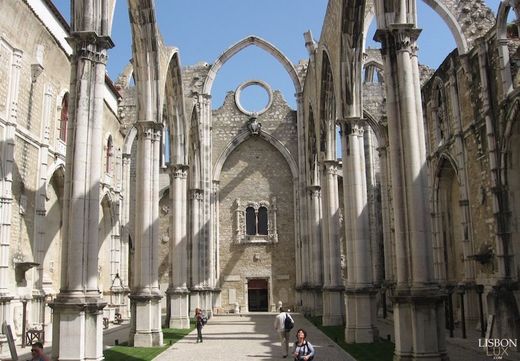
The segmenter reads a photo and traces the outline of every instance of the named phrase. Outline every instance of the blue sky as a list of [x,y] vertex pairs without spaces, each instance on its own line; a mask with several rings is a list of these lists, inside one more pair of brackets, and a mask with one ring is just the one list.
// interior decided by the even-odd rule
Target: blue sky
[[[295,63],[308,57],[304,44],[303,33],[310,29],[318,41],[328,0],[156,0],[156,8],[159,28],[166,44],[179,48],[182,65],[190,65],[202,61],[211,63],[231,45],[249,35],[257,35],[274,44]],[[295,107],[294,90],[291,80],[281,65],[264,51],[255,47],[248,47],[229,60],[221,69],[217,76],[213,89],[213,108],[220,106],[227,91],[236,89],[239,84],[246,80],[259,79],[265,81],[274,89],[279,89],[291,106]],[[436,68],[455,47],[455,42],[449,30],[440,17],[421,1],[418,2],[419,27],[424,29],[419,39],[419,62]],[[109,52],[108,74],[114,80],[131,58],[131,35],[128,21],[127,0],[117,0],[112,37],[117,46]],[[251,87],[245,90],[241,101],[247,109],[263,108],[266,96],[261,88]],[[65,18],[69,19],[69,0],[54,0],[55,4],[64,14]],[[496,13],[498,8],[499,0],[486,0],[487,5]],[[367,36],[372,37],[375,25]],[[378,45],[368,42],[373,47]]]

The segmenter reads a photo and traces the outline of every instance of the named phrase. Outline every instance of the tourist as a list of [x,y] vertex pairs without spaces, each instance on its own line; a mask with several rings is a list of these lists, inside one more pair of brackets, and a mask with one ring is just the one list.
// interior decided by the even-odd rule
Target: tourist
[[305,330],[300,328],[295,335],[297,339],[294,345],[294,353],[293,351],[294,360],[299,361],[309,361],[313,360],[315,353],[314,348],[311,343],[306,340],[307,334]]
[[195,310],[195,314],[197,333],[197,343],[200,342],[202,343],[203,342],[202,335],[202,329],[204,325],[203,318],[202,310],[200,308],[196,308]]
[[32,358],[31,361],[50,361],[50,360],[44,353],[43,348],[43,344],[40,342],[36,342],[32,344],[31,351]]
[[292,318],[288,313],[284,312],[283,306],[279,308],[280,313],[276,316],[274,324],[275,329],[279,334],[281,340],[281,344],[282,348],[283,358],[286,358],[288,354],[289,344],[289,337],[290,329],[286,329],[285,322],[286,318],[289,318],[293,325],[294,323]]

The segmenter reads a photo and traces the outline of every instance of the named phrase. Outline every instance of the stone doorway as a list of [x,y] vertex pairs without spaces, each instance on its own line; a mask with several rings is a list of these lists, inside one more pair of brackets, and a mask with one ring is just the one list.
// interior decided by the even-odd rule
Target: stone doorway
[[250,279],[248,282],[248,308],[250,312],[268,312],[268,279]]

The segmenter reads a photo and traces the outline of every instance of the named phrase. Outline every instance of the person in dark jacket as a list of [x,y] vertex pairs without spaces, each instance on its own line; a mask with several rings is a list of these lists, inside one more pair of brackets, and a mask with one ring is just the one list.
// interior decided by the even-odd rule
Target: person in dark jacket
[[204,325],[203,318],[202,310],[200,308],[196,308],[195,311],[196,326],[197,332],[197,343],[199,342],[203,342],[202,335],[202,329]]

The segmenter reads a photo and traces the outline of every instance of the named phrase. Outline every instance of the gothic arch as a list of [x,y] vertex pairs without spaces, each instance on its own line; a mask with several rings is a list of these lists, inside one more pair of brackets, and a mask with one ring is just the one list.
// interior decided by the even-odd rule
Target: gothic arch
[[469,50],[468,41],[464,32],[461,26],[456,17],[448,7],[444,3],[444,1],[436,0],[422,0],[429,6],[442,18],[449,28],[455,40],[458,49],[460,54],[466,54]]
[[123,148],[123,154],[130,155],[132,150],[133,143],[137,135],[137,130],[134,125],[130,130],[125,137]]
[[499,61],[502,85],[503,95],[504,98],[508,96],[514,89],[511,70],[510,57],[507,39],[507,21],[511,8],[515,9],[516,12],[520,11],[520,3],[516,0],[502,0],[499,6],[497,17],[497,36],[499,56],[498,62]]
[[164,99],[165,110],[163,115],[169,129],[170,143],[170,164],[188,164],[189,125],[185,115],[184,96],[183,92],[180,60],[178,51],[174,50],[171,55],[167,69],[165,87],[165,101]]
[[343,117],[354,117],[362,115],[362,74],[363,64],[364,42],[365,38],[364,31],[364,21],[366,17],[365,4],[366,0],[353,0],[351,1],[343,1],[341,20],[341,37],[340,74],[341,97],[336,98],[341,100],[341,106],[336,110],[341,111]]
[[316,133],[316,122],[314,114],[312,105],[309,104],[307,113],[308,115],[307,123],[308,125],[307,127],[308,131],[306,137],[307,164],[306,165],[308,168],[308,178],[309,186],[311,186],[319,183],[318,158],[318,139]]
[[211,94],[212,86],[216,76],[221,67],[231,58],[246,47],[254,45],[264,50],[276,58],[287,71],[293,82],[296,94],[301,91],[301,84],[294,66],[288,58],[277,48],[274,45],[259,37],[252,35],[239,41],[226,50],[212,65],[205,80],[203,88],[203,94]]
[[61,171],[64,177],[65,173],[65,162],[61,159],[57,158],[53,164],[49,166],[47,173],[47,177],[46,179],[48,180],[45,185],[46,189],[44,194],[48,194],[48,189],[50,182],[50,181],[56,172]]
[[386,127],[379,122],[368,110],[364,109],[363,112],[364,117],[367,123],[374,132],[375,136],[380,147],[381,146],[388,144],[388,138],[387,131]]
[[194,188],[201,188],[201,144],[200,138],[199,119],[198,111],[196,106],[194,106],[191,116],[190,128],[189,129],[190,133],[189,138],[190,142],[188,148],[188,161],[190,165],[190,170],[189,174],[190,180],[190,186]]
[[319,126],[319,150],[325,153],[326,159],[334,160],[336,151],[336,130],[335,126],[337,107],[334,77],[330,60],[329,54],[325,46],[320,54],[322,54],[319,89],[319,118],[318,122]]
[[[241,144],[253,136],[249,131],[244,131],[231,140],[221,154],[218,159],[214,167],[214,173],[213,182],[219,182],[223,165],[231,153]],[[287,162],[290,168],[293,179],[298,179],[298,167],[289,150],[276,138],[270,134],[264,131],[261,131],[258,136],[272,145],[281,153]]]
[[155,2],[148,0],[128,0],[130,24],[132,34],[132,50],[133,56],[132,61],[137,97],[137,121],[149,121],[160,122],[162,119],[162,108],[161,104],[162,100],[162,90],[160,84],[160,52],[163,47],[160,39],[155,16]]
[[[462,240],[462,231],[457,233],[456,229],[462,225],[461,219],[457,225],[456,219],[461,218],[461,214],[456,212],[457,208],[460,210],[459,199],[452,199],[453,193],[453,182],[456,182],[457,189],[455,191],[461,192],[460,186],[461,184],[456,161],[449,153],[444,152],[440,157],[438,163],[436,164],[433,182],[433,190],[431,194],[431,202],[433,213],[434,253],[435,277],[441,282],[453,281],[453,277],[457,278],[457,273],[464,272],[464,268],[454,267],[453,264],[457,262],[457,257],[448,261],[447,254],[451,257],[455,256],[454,252]],[[456,202],[456,206],[452,205]]]

